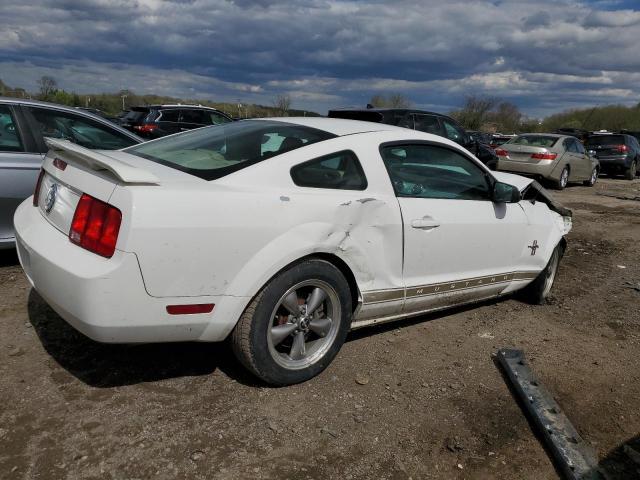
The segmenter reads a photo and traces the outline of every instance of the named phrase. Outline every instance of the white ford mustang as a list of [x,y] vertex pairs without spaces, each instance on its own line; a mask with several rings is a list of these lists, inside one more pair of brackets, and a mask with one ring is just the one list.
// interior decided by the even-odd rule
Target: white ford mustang
[[571,225],[571,212],[556,204],[536,182],[519,176],[489,171],[472,154],[442,137],[382,124],[323,118],[289,118],[241,121],[170,136],[116,152],[91,151],[63,140],[48,140],[49,148],[34,196],[22,204],[15,214],[18,252],[23,269],[37,292],[69,323],[88,336],[101,342],[219,341],[229,338],[241,363],[267,383],[282,385],[304,381],[321,372],[336,355],[350,329],[504,295],[520,289],[531,301],[540,303],[549,294]]

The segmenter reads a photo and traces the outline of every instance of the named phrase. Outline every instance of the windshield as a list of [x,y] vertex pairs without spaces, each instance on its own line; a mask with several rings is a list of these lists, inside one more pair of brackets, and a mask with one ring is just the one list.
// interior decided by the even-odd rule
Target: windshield
[[516,137],[505,143],[505,145],[509,144],[514,145],[522,145],[548,148],[553,147],[556,143],[560,137],[547,136],[539,135],[520,135]]
[[624,136],[620,135],[598,135],[589,137],[587,141],[587,145],[592,146],[609,145],[613,145],[624,144],[625,142]]
[[304,146],[335,137],[333,134],[312,128],[282,122],[265,120],[246,120],[227,124],[202,128],[128,148],[126,152],[185,172],[207,180],[214,180],[266,159]]

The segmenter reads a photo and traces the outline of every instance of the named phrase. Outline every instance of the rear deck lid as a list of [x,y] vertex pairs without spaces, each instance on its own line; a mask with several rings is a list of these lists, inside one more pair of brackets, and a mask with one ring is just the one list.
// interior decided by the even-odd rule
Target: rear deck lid
[[135,167],[97,151],[93,151],[64,140],[46,138],[46,142],[50,148],[43,163],[43,171],[37,196],[37,206],[45,219],[64,234],[68,234],[78,202],[84,193],[107,203],[117,185],[125,184],[138,185],[157,185],[160,181],[156,175],[144,169]]

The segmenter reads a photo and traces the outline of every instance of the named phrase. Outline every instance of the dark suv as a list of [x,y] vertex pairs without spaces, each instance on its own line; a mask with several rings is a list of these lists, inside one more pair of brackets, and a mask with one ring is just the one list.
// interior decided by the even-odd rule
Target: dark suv
[[592,134],[587,139],[585,145],[586,149],[594,152],[600,163],[601,172],[610,174],[623,174],[626,179],[633,180],[639,172],[640,166],[640,145],[637,139],[633,136],[626,134]]
[[488,146],[476,140],[459,125],[454,119],[442,114],[427,111],[408,109],[385,109],[369,108],[367,109],[337,109],[328,111],[328,117],[367,121],[388,124],[427,132],[447,138],[463,146],[476,155],[484,164],[493,170],[497,165],[497,156],[494,150]]
[[134,107],[120,117],[120,125],[125,128],[145,138],[156,138],[192,129],[231,122],[232,118],[220,111],[209,107],[185,105],[150,105],[152,106]]

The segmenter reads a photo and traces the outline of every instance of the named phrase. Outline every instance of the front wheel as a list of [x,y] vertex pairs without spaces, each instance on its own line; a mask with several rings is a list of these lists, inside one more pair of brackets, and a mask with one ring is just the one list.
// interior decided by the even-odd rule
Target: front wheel
[[231,335],[231,344],[236,357],[249,371],[268,384],[280,386],[303,382],[315,376],[325,369],[337,354],[343,344],[350,327],[352,310],[350,289],[345,277],[332,263],[318,259],[311,259],[298,264],[274,277],[252,301],[246,309]]
[[584,181],[583,183],[585,186],[592,187],[594,186],[597,180],[598,176],[598,169],[594,168],[591,173],[591,175],[589,179]]
[[562,249],[561,245],[555,246],[555,248],[547,265],[544,270],[542,270],[535,280],[522,290],[522,295],[527,302],[534,304],[544,304],[549,295],[555,279],[559,265],[560,260],[562,253]]
[[625,179],[630,180],[634,180],[637,170],[637,165],[636,160],[633,160],[631,164],[627,170],[625,172]]

